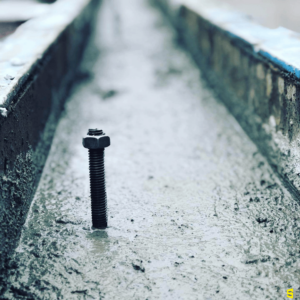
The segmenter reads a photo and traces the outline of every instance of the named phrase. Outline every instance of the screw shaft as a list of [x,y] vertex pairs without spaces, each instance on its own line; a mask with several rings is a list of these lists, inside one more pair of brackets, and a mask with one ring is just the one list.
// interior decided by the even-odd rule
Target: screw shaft
[[93,227],[98,228],[107,228],[107,203],[105,181],[104,156],[104,149],[89,149],[89,155],[90,177],[91,203],[92,207],[92,219]]

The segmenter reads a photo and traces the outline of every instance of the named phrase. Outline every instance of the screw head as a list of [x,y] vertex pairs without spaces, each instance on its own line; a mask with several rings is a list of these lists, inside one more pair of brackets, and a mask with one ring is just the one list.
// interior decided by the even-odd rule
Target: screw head
[[90,129],[85,137],[83,137],[82,143],[85,148],[90,149],[102,149],[110,146],[110,137],[105,135],[102,130],[100,130],[96,128],[97,129]]

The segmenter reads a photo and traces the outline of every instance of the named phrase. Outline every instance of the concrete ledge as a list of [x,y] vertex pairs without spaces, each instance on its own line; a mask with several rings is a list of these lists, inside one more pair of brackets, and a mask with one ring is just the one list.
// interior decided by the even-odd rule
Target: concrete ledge
[[0,270],[4,270],[9,257],[18,240],[21,228],[25,221],[28,210],[51,144],[53,134],[66,97],[70,89],[87,40],[92,30],[99,0],[59,0],[50,6],[46,14],[22,24],[16,32],[3,41],[0,45],[0,229]]
[[300,89],[299,81],[300,77],[300,35],[284,28],[268,29],[252,21],[250,17],[235,11],[230,7],[213,1],[199,0],[156,1],[167,15],[180,34],[183,41],[189,50],[218,95],[237,119],[248,134],[256,143],[261,151],[268,159],[271,165],[277,172],[294,196],[299,200],[300,180]]

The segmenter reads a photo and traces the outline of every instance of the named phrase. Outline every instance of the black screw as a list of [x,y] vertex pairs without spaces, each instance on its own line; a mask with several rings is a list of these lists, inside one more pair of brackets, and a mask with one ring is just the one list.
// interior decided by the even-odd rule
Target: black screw
[[104,149],[110,145],[110,138],[103,133],[103,131],[98,129],[89,129],[87,136],[83,138],[83,146],[89,149],[89,156],[90,178],[91,201],[92,211],[92,221],[93,227],[98,228],[107,228],[107,202],[105,182],[104,155]]

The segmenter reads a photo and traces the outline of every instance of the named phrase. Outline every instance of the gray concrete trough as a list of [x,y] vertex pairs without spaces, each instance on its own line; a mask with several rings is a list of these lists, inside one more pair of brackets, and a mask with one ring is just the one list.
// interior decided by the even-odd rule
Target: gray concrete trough
[[[103,2],[97,18],[96,30],[80,69],[92,73],[91,78],[72,89],[63,113],[60,117],[47,160],[21,233],[21,238],[8,266],[6,276],[0,276],[0,300],[25,299],[44,300],[113,299],[215,300],[237,299],[248,300],[285,299],[289,288],[300,292],[300,257],[298,240],[300,235],[300,204],[295,201],[266,160],[238,123],[201,77],[202,73],[188,53],[173,42],[178,36],[160,12],[146,1],[136,0],[108,0]],[[82,145],[82,138],[89,128],[102,128],[111,137],[111,145],[106,153],[105,164],[107,194],[108,226],[105,230],[92,228],[88,152]],[[211,70],[218,70],[215,60],[219,57],[214,53]],[[186,7],[182,12],[183,16],[188,12]]]
[[300,200],[300,141],[300,62],[299,58],[300,44],[300,34],[281,27],[274,29],[270,29],[257,24],[248,16],[235,10],[229,6],[216,1],[198,0],[160,0],[156,2],[167,15],[180,34],[182,41],[188,48],[215,91],[219,98],[221,98],[248,134],[256,143],[261,151],[268,159],[271,165],[292,193],[296,199]]
[[[60,0],[52,4],[39,4],[43,11],[42,13],[19,26],[15,32],[4,39],[0,41],[0,229],[0,271],[6,264],[8,259],[18,240],[21,228],[25,221],[28,210],[51,144],[57,121],[71,86],[87,40],[92,31],[96,8],[100,1],[96,0]],[[13,11],[25,12],[17,8],[15,2],[0,3],[13,5]]]

